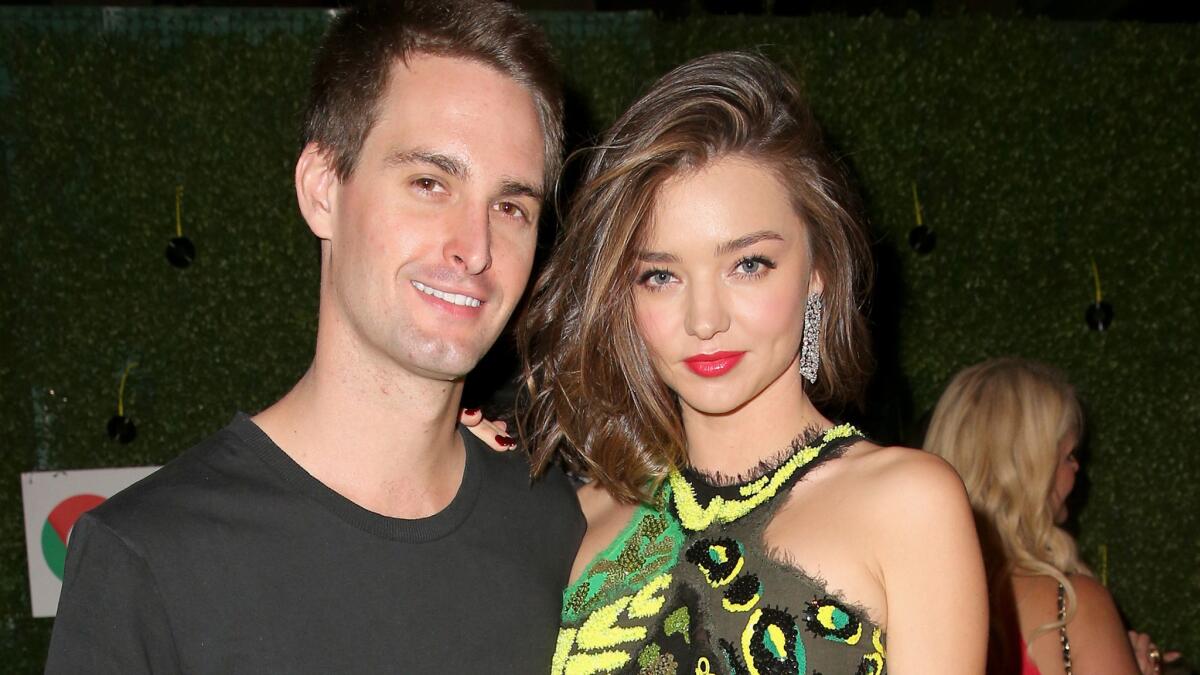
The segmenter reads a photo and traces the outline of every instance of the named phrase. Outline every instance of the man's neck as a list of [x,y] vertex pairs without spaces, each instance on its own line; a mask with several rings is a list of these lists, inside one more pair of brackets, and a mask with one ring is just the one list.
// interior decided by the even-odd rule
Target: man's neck
[[254,422],[289,456],[322,483],[359,505],[382,515],[411,519],[431,516],[445,508],[457,493],[465,465],[465,448],[456,428],[463,382],[440,382],[402,371],[365,367],[361,361],[347,364],[335,358],[324,358],[320,350],[309,370],[283,399],[254,417]]

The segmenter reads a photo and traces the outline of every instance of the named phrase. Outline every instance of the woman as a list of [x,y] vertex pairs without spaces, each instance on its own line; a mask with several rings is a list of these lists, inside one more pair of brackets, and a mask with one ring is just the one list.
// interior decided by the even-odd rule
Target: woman
[[963,478],[977,517],[989,573],[993,614],[989,672],[1052,675],[1071,673],[1127,675],[1158,670],[1157,650],[1142,636],[1133,635],[1135,645],[1140,642],[1149,656],[1136,660],[1112,598],[1080,559],[1073,539],[1058,526],[1067,518],[1066,499],[1072,489],[1079,466],[1075,451],[1083,430],[1082,410],[1072,387],[1060,372],[1044,364],[1017,358],[999,358],[971,366],[956,375],[936,405],[924,447],[950,462]]
[[982,673],[987,623],[983,568],[963,485],[948,465],[925,452],[874,445],[849,425],[837,425],[822,413],[857,397],[867,369],[865,329],[859,307],[869,266],[866,237],[850,211],[846,187],[794,82],[772,63],[751,53],[722,53],[695,59],[663,77],[617,121],[592,156],[552,256],[517,333],[526,375],[520,430],[542,468],[560,457],[591,481],[578,492],[589,526],[566,593],[555,673]]

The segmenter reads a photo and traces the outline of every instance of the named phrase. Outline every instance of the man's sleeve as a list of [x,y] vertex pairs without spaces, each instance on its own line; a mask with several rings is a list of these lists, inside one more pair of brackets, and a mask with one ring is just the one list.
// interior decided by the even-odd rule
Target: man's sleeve
[[180,670],[172,634],[156,583],[146,560],[109,528],[90,514],[84,514],[75,524],[70,537],[63,586],[53,630],[45,672],[49,674],[64,673],[174,673]]

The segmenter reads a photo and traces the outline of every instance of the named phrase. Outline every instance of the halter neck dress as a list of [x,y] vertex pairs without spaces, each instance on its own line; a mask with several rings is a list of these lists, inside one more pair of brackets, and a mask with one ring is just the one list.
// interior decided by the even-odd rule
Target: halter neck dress
[[619,536],[587,566],[581,577],[565,589],[560,631],[552,669],[554,675],[621,673],[645,675],[777,675],[880,675],[885,672],[885,638],[863,610],[830,593],[823,583],[766,551],[763,533],[792,486],[818,465],[836,458],[863,436],[850,425],[839,425],[814,436],[811,442],[794,441],[788,454],[750,480],[718,483],[690,469],[671,472],[648,504],[641,504]]

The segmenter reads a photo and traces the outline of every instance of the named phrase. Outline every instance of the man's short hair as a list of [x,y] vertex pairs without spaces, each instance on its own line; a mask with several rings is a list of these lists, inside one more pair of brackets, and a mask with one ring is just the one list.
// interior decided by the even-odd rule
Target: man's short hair
[[414,54],[462,58],[488,65],[526,87],[534,97],[544,140],[546,191],[550,191],[561,165],[563,105],[559,75],[543,31],[511,5],[491,0],[400,0],[359,6],[342,11],[332,22],[317,53],[303,130],[305,144],[316,143],[331,159],[337,177],[345,182],[355,169],[364,142],[377,119],[379,101],[387,85],[392,66]]

